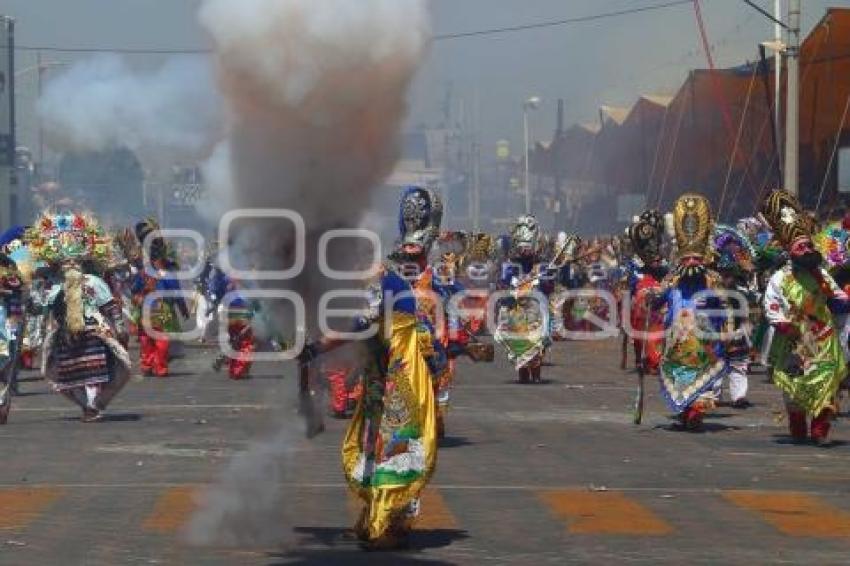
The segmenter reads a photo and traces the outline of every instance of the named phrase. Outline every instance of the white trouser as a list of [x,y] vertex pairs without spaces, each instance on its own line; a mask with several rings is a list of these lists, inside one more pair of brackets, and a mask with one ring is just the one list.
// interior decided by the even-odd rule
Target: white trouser
[[116,364],[115,373],[112,380],[107,383],[81,386],[62,391],[62,395],[83,409],[93,409],[104,410],[110,402],[123,388],[129,380],[131,375],[129,370],[121,364]]
[[203,341],[206,340],[208,333],[208,328],[213,318],[213,314],[207,314],[209,303],[203,294],[198,293],[195,298],[196,302],[195,305],[196,327],[200,335],[199,340]]
[[746,397],[748,390],[748,359],[730,361],[729,384],[730,396],[733,403]]

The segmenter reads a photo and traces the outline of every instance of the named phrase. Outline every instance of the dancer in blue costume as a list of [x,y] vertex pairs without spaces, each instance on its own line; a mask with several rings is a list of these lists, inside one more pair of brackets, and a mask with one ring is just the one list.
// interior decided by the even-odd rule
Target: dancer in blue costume
[[664,289],[659,306],[666,306],[666,343],[660,369],[661,392],[669,408],[677,414],[684,428],[695,431],[701,427],[705,413],[715,406],[715,384],[724,378],[729,370],[722,333],[728,330],[729,317],[721,315],[723,304],[719,297],[711,292],[721,288],[721,280],[718,274],[708,269],[706,265],[714,225],[708,200],[698,194],[685,194],[677,200],[673,213],[678,251],[678,265],[664,281]]

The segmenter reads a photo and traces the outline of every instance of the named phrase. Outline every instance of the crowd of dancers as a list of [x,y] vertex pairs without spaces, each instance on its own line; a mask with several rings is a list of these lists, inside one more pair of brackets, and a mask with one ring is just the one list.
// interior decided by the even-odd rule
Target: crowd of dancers
[[[496,347],[504,351],[520,384],[540,383],[547,353],[557,340],[622,339],[622,369],[627,369],[630,350],[640,377],[634,419],[642,419],[644,377],[657,376],[660,394],[684,431],[700,430],[727,385],[731,407],[748,409],[748,373],[755,363],[765,366],[784,398],[792,440],[827,446],[840,388],[847,374],[850,297],[850,221],[818,223],[791,194],[775,190],[765,200],[758,214],[729,225],[717,224],[706,196],[682,194],[669,213],[647,209],[620,236],[583,239],[565,232],[547,236],[532,215],[522,215],[504,235],[441,230],[442,205],[435,191],[413,186],[401,195],[398,241],[366,286],[370,304],[351,324],[360,333],[357,358],[328,355],[352,340],[333,336],[316,336],[296,357],[302,368],[317,368],[329,388],[329,413],[351,421],[341,449],[346,480],[365,505],[353,532],[371,549],[403,546],[419,507],[419,495],[434,471],[439,441],[446,431],[457,358],[464,356],[480,364],[494,361]],[[175,334],[192,325],[203,342],[213,321],[225,332],[231,349],[212,364],[235,381],[250,378],[253,354],[259,347],[283,349],[286,339],[270,337],[266,326],[262,345],[255,325],[263,315],[260,304],[240,296],[245,284],[223,272],[210,249],[190,301],[177,276],[181,262],[152,219],[109,233],[89,214],[43,212],[31,226],[12,228],[0,237],[0,420],[5,424],[16,392],[19,368],[38,368],[54,390],[79,407],[83,423],[100,421],[108,404],[127,383],[135,367],[145,376],[167,378]],[[133,363],[128,348],[132,335],[138,338],[138,363]]]

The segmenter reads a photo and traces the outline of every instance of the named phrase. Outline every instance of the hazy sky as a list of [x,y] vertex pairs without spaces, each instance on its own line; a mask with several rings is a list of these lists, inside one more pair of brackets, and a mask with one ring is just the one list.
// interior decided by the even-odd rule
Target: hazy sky
[[[700,45],[693,7],[685,5],[652,12],[572,25],[494,36],[435,42],[412,95],[412,123],[437,121],[447,88],[451,85],[458,107],[462,98],[469,110],[477,97],[482,138],[488,145],[503,137],[518,143],[521,139],[522,103],[529,95],[539,95],[546,101],[531,123],[538,138],[548,139],[554,126],[555,100],[565,98],[568,123],[595,121],[599,104],[630,105],[640,93],[673,94],[690,68],[708,66]],[[18,45],[74,47],[182,48],[204,47],[205,39],[193,16],[201,0],[2,0],[0,11],[17,19]],[[459,32],[576,17],[654,4],[661,0],[430,0],[436,34]],[[733,65],[757,57],[756,44],[772,34],[773,25],[739,0],[703,0],[703,14],[718,66]],[[21,142],[32,144],[36,132],[30,100],[35,92],[35,73],[24,73],[19,77]],[[803,0],[805,33],[823,16],[827,6],[850,7],[850,0]],[[51,61],[73,61],[81,55],[45,53],[44,58]],[[25,70],[32,65],[33,54],[19,54],[18,70]],[[156,64],[160,58],[133,56],[139,64]],[[772,8],[773,0],[758,0],[760,5]]]

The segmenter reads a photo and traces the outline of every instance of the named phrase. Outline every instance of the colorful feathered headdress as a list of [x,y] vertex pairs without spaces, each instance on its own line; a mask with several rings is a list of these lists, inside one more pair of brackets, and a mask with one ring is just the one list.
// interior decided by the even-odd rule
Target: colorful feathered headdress
[[823,256],[830,268],[834,268],[844,266],[850,261],[850,252],[848,252],[848,243],[850,243],[850,231],[844,228],[841,222],[835,222],[830,224],[816,235],[813,239],[816,247]]
[[748,237],[737,229],[727,225],[718,224],[715,228],[712,242],[715,254],[714,263],[716,270],[723,272],[745,273],[753,271],[755,267],[755,260],[756,252]]
[[44,212],[25,233],[24,241],[34,259],[50,264],[60,263],[64,261],[90,261],[102,265],[108,264],[112,248],[111,240],[93,216],[83,213],[62,213]]

